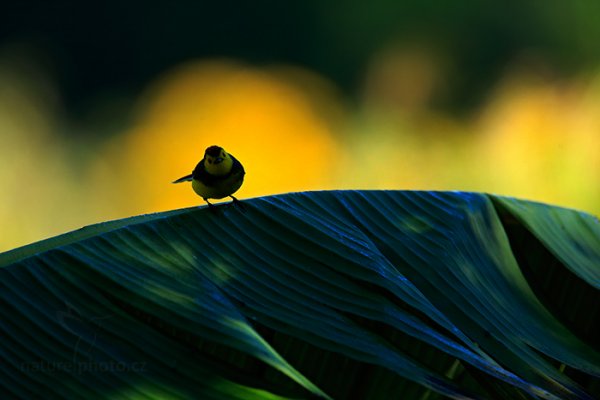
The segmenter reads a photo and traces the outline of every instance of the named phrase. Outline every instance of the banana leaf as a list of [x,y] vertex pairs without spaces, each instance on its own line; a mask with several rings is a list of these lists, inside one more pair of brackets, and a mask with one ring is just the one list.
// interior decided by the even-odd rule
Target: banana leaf
[[328,191],[284,194],[242,201],[244,206],[195,207],[98,224],[0,254],[0,398],[145,399],[589,399],[600,397],[600,224],[596,218],[583,212],[493,195],[456,192],[381,191]]

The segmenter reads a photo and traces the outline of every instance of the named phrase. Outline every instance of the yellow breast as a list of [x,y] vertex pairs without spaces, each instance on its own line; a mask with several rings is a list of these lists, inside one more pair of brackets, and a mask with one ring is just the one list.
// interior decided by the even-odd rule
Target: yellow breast
[[242,185],[243,181],[243,177],[238,174],[234,174],[213,186],[206,185],[200,181],[195,179],[192,180],[192,188],[198,195],[205,199],[222,199],[235,193]]

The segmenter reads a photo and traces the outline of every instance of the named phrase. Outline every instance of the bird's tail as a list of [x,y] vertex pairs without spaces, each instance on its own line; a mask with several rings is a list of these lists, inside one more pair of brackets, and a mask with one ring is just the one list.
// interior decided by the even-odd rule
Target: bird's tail
[[192,174],[185,176],[174,181],[171,183],[179,183],[187,181],[192,181]]

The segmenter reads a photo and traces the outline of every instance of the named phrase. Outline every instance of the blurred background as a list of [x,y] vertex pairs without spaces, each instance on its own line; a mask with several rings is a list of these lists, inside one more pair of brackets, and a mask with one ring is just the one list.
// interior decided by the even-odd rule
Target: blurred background
[[189,185],[173,185],[169,182],[191,172],[208,145],[219,144],[243,161],[248,174],[238,197],[243,198],[293,191],[328,189],[399,189],[480,191],[542,201],[600,214],[600,23],[600,2],[582,0],[523,2],[405,0],[341,1],[226,1],[131,2],[110,0],[102,2],[56,1],[49,2],[13,1],[0,7],[0,252],[99,221],[202,204]]

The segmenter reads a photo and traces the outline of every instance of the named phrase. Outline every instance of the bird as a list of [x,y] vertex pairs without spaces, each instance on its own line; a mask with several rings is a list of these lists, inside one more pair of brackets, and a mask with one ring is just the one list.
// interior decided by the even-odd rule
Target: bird
[[244,167],[235,157],[227,152],[221,146],[213,145],[206,148],[203,159],[198,163],[192,173],[176,180],[172,183],[178,183],[191,181],[193,189],[212,209],[213,205],[208,199],[221,199],[227,197],[231,197],[234,204],[242,205],[237,198],[232,195],[243,185],[245,173]]

